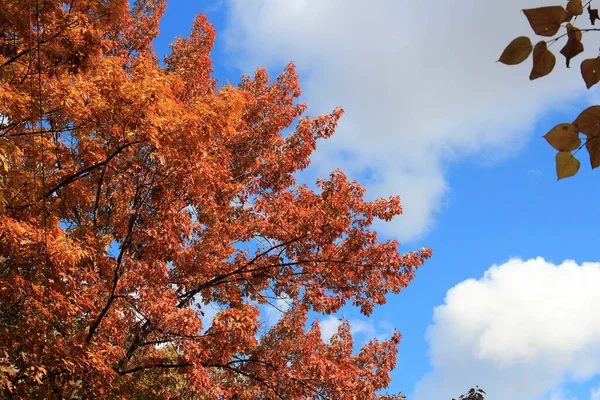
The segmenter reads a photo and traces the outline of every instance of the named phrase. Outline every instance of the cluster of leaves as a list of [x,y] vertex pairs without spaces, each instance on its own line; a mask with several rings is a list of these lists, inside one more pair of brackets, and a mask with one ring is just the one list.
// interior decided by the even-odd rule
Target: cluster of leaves
[[[570,67],[571,60],[585,50],[582,41],[583,33],[593,31],[599,31],[599,28],[579,28],[574,25],[578,16],[583,15],[586,10],[591,26],[600,18],[598,9],[593,9],[591,0],[583,4],[582,0],[568,0],[566,7],[560,6],[550,6],[523,10],[533,31],[538,35],[546,37],[555,37],[547,41],[541,40],[534,46],[528,37],[522,36],[515,39],[508,45],[501,55],[499,61],[508,65],[515,65],[523,62],[532,54],[533,63],[529,79],[533,80],[545,76],[552,72],[556,63],[556,56],[549,50],[549,46],[561,39],[566,37],[566,42],[560,51],[566,61],[566,66]],[[600,147],[598,138],[600,134],[600,107],[594,106],[583,111],[572,124],[566,123],[555,126],[544,138],[558,151],[556,158],[556,172],[559,180],[574,175],[580,170],[580,161],[575,157],[575,153],[585,147],[589,153],[592,169],[600,167]],[[588,89],[600,82],[600,57],[583,60],[580,65],[581,73]],[[563,27],[563,32],[559,33]]]
[[[471,388],[466,394],[461,395],[458,399],[459,400],[485,400],[484,394],[485,396],[486,392],[485,391],[477,386],[475,388]],[[451,399],[454,400],[456,399]]]
[[[262,68],[236,86],[218,87],[212,77],[210,53],[216,33],[203,15],[197,17],[189,37],[176,39],[163,67],[151,48],[166,4],[162,0],[86,0],[4,0],[0,5],[0,398],[160,398],[239,399],[327,398],[394,399],[402,395],[378,395],[390,382],[389,372],[394,366],[399,333],[386,341],[372,340],[355,353],[348,323],[343,323],[328,343],[322,342],[318,320],[307,329],[308,312],[333,313],[349,302],[368,315],[390,292],[400,293],[431,253],[429,249],[400,254],[396,240],[381,241],[369,227],[375,218],[389,220],[403,212],[397,196],[371,202],[363,200],[364,189],[337,170],[319,182],[317,191],[295,183],[294,174],[308,165],[318,140],[331,137],[343,110],[312,118],[304,117],[297,77],[292,63],[273,81]],[[259,307],[274,298],[286,298],[293,304],[278,322],[262,334]],[[221,309],[209,326],[203,326],[202,313],[211,306]],[[284,136],[282,132],[295,123],[294,131]]]

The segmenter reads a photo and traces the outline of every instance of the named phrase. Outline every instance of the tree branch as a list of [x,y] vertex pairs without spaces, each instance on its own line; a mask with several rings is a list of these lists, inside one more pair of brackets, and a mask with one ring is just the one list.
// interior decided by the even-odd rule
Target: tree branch
[[178,305],[179,308],[186,306],[189,301],[197,294],[203,290],[216,284],[233,275],[242,273],[248,267],[256,262],[260,258],[266,255],[275,249],[283,247],[298,241],[308,236],[308,234],[304,234],[304,235],[276,245],[260,253],[254,257],[247,263],[243,266],[229,273],[217,275],[217,276],[193,290],[181,295],[181,300]]
[[69,176],[60,182],[42,196],[42,198],[47,198],[65,186],[76,181],[81,178],[85,176],[98,168],[106,165],[115,157],[124,150],[129,147],[146,141],[144,140],[136,140],[138,141],[129,142],[119,147],[104,160],[98,163],[94,164],[75,173]]
[[116,371],[120,375],[124,375],[133,373],[149,369],[155,369],[153,368],[162,369],[173,369],[186,368],[192,366],[192,363],[174,364],[159,363],[155,364],[143,366],[139,366],[128,370],[122,371]]

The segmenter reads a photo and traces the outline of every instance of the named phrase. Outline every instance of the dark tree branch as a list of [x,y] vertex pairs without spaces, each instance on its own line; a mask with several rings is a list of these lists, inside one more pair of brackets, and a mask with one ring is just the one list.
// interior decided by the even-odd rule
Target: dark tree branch
[[191,291],[181,295],[181,300],[178,305],[179,308],[186,306],[193,297],[204,289],[214,286],[229,277],[244,272],[249,272],[244,270],[256,262],[260,258],[266,255],[272,251],[296,242],[308,236],[308,233],[301,236],[273,246],[266,250],[258,254],[243,266],[229,273],[217,275],[212,279]]
[[129,142],[119,147],[104,160],[102,161],[87,167],[71,175],[64,179],[48,191],[41,197],[47,198],[65,186],[76,181],[81,178],[92,172],[98,168],[106,165],[115,157],[124,150],[136,144],[142,143],[146,141],[144,140],[136,140],[138,141]]
[[144,366],[140,366],[123,371],[116,371],[120,375],[124,375],[133,373],[149,369],[174,369],[187,368],[193,365],[189,363],[177,364],[173,364],[159,363],[157,364],[148,365]]

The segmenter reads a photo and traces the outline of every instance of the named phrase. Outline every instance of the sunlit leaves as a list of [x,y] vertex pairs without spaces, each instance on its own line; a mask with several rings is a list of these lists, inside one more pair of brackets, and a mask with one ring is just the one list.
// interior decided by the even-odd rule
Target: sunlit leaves
[[530,80],[534,80],[538,78],[542,77],[551,73],[556,63],[556,58],[552,52],[548,50],[547,45],[545,41],[539,41],[535,46],[533,50],[533,65],[532,70],[530,74]]
[[[572,124],[568,123],[563,123],[556,126],[549,131],[544,137],[552,147],[559,151],[556,157],[556,170],[558,178],[561,179],[575,175],[578,171],[580,167],[580,162],[570,153],[574,151],[576,152],[584,148],[588,152],[592,169],[594,169],[600,166],[600,106],[591,106],[582,112],[575,120]],[[580,133],[586,136],[583,147],[579,134]]]
[[563,123],[556,126],[543,137],[548,141],[548,143],[557,150],[563,152],[569,152],[577,149],[581,145],[581,141],[579,138],[579,133],[575,125],[567,123]]
[[515,65],[520,63],[527,59],[532,52],[533,48],[531,41],[528,37],[522,36],[515,39],[508,45],[500,56],[499,61],[507,65]]
[[560,28],[562,23],[567,19],[568,15],[567,11],[561,6],[550,6],[545,7],[523,10],[532,28],[536,34],[543,36],[552,36],[557,33]]
[[556,156],[556,170],[557,176],[559,180],[565,178],[573,176],[579,171],[580,165],[580,161],[573,156],[570,152],[559,152]]
[[[390,220],[403,212],[398,197],[365,201],[365,189],[338,170],[318,182],[318,191],[296,184],[295,175],[309,164],[318,140],[331,137],[343,112],[339,107],[324,116],[303,117],[306,106],[298,101],[301,91],[293,62],[278,77],[270,77],[262,67],[237,86],[216,87],[210,54],[216,33],[204,15],[196,17],[189,36],[175,40],[163,66],[151,47],[166,3],[162,0],[77,0],[65,11],[64,1],[44,0],[39,27],[31,28],[33,7],[24,7],[21,0],[0,1],[0,36],[10,41],[0,56],[0,312],[0,398],[239,398],[311,398],[317,392],[321,397],[374,399],[388,384],[400,335],[368,344],[356,355],[347,323],[330,344],[323,343],[317,328],[305,330],[307,313],[333,313],[351,302],[365,314],[408,285],[431,252],[428,248],[402,255],[395,240],[380,241],[370,227],[375,219]],[[274,299],[284,299],[293,305],[271,332],[261,332],[259,307]],[[31,43],[44,44],[32,52]]]

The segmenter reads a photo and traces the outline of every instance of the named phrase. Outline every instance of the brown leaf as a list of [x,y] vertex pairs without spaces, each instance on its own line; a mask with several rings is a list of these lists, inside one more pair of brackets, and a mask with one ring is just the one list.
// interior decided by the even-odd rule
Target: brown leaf
[[557,125],[548,132],[544,137],[552,147],[561,152],[569,152],[577,149],[581,145],[581,141],[579,138],[579,131],[575,125],[568,123],[564,123]]
[[567,35],[569,39],[574,39],[580,41],[582,40],[582,34],[581,30],[570,23],[567,23],[566,27],[567,29]]
[[573,18],[575,15],[570,12],[567,11],[567,15],[563,21],[563,23],[568,22],[570,22]]
[[566,10],[570,13],[574,15],[582,15],[583,13],[583,7],[582,0],[570,0],[567,5]]
[[586,142],[586,147],[588,151],[590,158],[592,169],[594,169],[600,166],[600,139],[597,137],[590,137]]
[[591,7],[589,5],[588,8],[589,18],[592,25],[595,25],[595,21],[600,19],[599,13],[598,9],[591,9]]
[[579,41],[570,39],[565,46],[561,49],[560,53],[564,55],[566,60],[566,64],[567,68],[570,68],[570,60],[580,53],[584,51],[583,44]]
[[567,42],[560,52],[564,56],[566,60],[566,65],[569,69],[571,59],[585,50],[582,43],[581,44],[582,33],[580,30],[569,23],[567,24],[568,38]]
[[556,156],[556,171],[558,180],[569,177],[574,176],[579,170],[581,165],[580,161],[573,156],[570,152],[558,152]]
[[507,65],[515,65],[520,63],[524,61],[532,53],[533,47],[531,41],[528,37],[522,36],[513,40],[505,49],[501,55],[498,61],[499,61]]
[[564,7],[560,6],[550,6],[544,7],[523,10],[532,28],[536,34],[543,36],[552,36],[557,33],[560,28],[561,24],[567,20],[568,14]]
[[[581,73],[584,80],[588,89],[600,81],[600,57],[589,59],[584,60],[581,64]],[[535,51],[534,54],[535,57]]]
[[600,136],[600,106],[596,105],[597,106],[592,106],[586,109],[582,112],[580,114],[573,123],[577,128],[580,132],[593,137]]
[[535,46],[533,50],[533,65],[532,70],[530,74],[530,81],[544,76],[549,74],[553,69],[555,65],[556,61],[554,54],[547,49],[547,45],[545,41],[539,41]]

